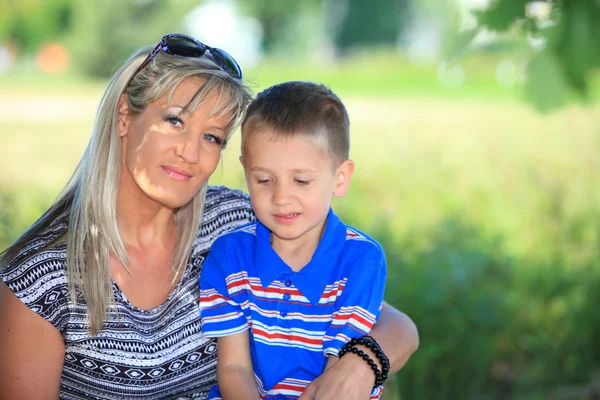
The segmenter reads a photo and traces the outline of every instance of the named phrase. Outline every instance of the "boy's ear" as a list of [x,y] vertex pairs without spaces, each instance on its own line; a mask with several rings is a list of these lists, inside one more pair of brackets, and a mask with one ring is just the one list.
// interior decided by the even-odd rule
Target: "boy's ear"
[[348,159],[343,162],[336,170],[335,174],[337,182],[334,191],[334,196],[341,197],[345,195],[349,188],[352,176],[355,166],[352,160]]
[[240,164],[241,162],[242,167],[244,167],[244,162],[243,155],[240,155],[239,158]]
[[131,119],[131,114],[129,111],[127,99],[127,95],[123,93],[120,97],[118,105],[118,123],[119,137],[123,137],[127,134],[128,130],[129,123]]

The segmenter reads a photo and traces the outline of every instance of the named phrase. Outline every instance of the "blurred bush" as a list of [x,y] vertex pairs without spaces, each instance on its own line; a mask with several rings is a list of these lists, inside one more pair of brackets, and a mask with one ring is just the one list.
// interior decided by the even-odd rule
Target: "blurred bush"
[[0,251],[2,251],[18,238],[31,224],[45,212],[51,203],[53,197],[46,190],[37,190],[30,188],[25,189],[21,188],[18,189],[14,188],[0,187]]
[[39,0],[25,0],[21,1],[5,0],[0,3],[0,46],[4,40],[20,55],[29,55],[34,53],[47,42],[61,42],[76,56],[74,66],[86,76],[104,78],[110,76],[134,50],[140,47],[157,43],[163,34],[172,31],[181,25],[182,17],[199,4],[195,0],[164,1],[160,0],[105,0],[55,0],[51,1]]
[[34,52],[39,47],[49,40],[59,40],[68,35],[73,23],[73,0],[55,0],[51,1],[31,0],[16,1],[12,0],[2,0],[0,4],[0,45],[2,40],[8,38],[12,44],[16,46],[18,51],[26,53]]
[[[573,264],[566,242],[553,249],[539,249],[552,253],[551,258],[543,261],[535,257],[518,259],[510,255],[504,246],[504,239],[479,228],[479,224],[461,216],[469,213],[452,214],[433,227],[399,235],[383,219],[373,234],[386,249],[389,271],[386,300],[412,317],[419,328],[421,341],[420,348],[398,375],[398,386],[402,399],[519,399],[574,398],[557,396],[566,385],[584,388],[580,392],[588,396],[600,395],[590,383],[595,370],[600,364],[600,320],[597,315],[600,302],[600,274],[598,251]],[[583,227],[578,219],[560,221],[564,235],[577,234]],[[600,231],[600,214],[588,215],[586,221],[594,226],[596,236]],[[346,221],[354,218],[349,214]]]

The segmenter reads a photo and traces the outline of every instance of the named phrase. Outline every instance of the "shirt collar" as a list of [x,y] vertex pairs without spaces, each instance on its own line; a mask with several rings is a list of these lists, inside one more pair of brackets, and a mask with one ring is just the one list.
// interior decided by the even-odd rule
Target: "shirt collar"
[[290,279],[305,297],[314,305],[318,304],[327,285],[333,282],[331,274],[339,268],[338,260],[346,239],[346,227],[330,208],[323,234],[316,250],[310,262],[299,271],[295,272],[282,260],[272,248],[270,242],[270,231],[258,221],[256,230],[257,240],[257,268],[262,286],[266,288],[270,284],[282,274],[289,273]]
[[276,279],[284,273],[291,273],[293,272],[289,266],[281,259],[271,246],[271,231],[259,221],[256,222],[256,264],[258,275],[262,285],[265,289]]

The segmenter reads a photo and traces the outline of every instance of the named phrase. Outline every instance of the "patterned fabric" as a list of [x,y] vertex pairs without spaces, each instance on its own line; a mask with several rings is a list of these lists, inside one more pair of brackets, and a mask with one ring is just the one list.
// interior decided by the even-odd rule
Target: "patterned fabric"
[[67,229],[66,217],[57,219],[48,230],[29,243],[5,270],[1,271],[1,278],[23,303],[55,326],[63,336],[66,350],[59,399],[68,400],[85,399],[122,400],[205,399],[209,390],[216,382],[216,344],[213,339],[202,339],[198,300],[199,296],[198,278],[202,264],[214,239],[222,233],[254,220],[249,199],[242,192],[220,187],[211,187],[208,191],[202,226],[195,241],[192,255],[179,284],[163,304],[152,310],[138,309],[129,302],[113,281],[113,287],[116,303],[103,330],[95,336],[90,336],[85,306],[69,302],[65,267],[66,261],[66,246],[59,245],[39,250]]
[[[386,275],[385,253],[377,242],[360,232],[343,224],[334,213],[330,210],[322,238],[310,262],[296,273],[279,256],[270,245],[270,231],[258,221],[228,233],[216,240],[204,265],[201,277],[201,291],[200,306],[204,337],[222,337],[249,330],[251,356],[256,381],[261,398],[286,399],[299,397],[307,385],[323,372],[329,355],[337,356],[341,347],[351,339],[369,333],[378,317],[383,299]],[[209,394],[209,399],[220,399],[220,394],[216,386]],[[383,388],[375,388],[371,395],[372,400],[380,397]]]

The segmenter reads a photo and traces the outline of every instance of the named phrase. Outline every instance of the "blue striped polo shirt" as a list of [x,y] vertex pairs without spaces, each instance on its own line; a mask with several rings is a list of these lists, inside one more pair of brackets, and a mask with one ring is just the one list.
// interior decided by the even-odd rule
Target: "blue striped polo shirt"
[[[329,354],[336,356],[343,345],[352,338],[368,334],[379,315],[383,299],[386,274],[385,252],[377,242],[361,232],[346,225],[330,210],[321,240],[310,262],[296,273],[280,258],[270,245],[270,231],[259,222],[252,223],[220,236],[213,244],[201,271],[200,288],[200,308],[203,337],[220,337],[234,334],[249,329],[251,355],[255,377],[261,398],[298,398],[308,384],[323,372]],[[217,387],[212,389],[210,398],[220,398]],[[373,389],[372,398],[379,398],[382,388]]]

